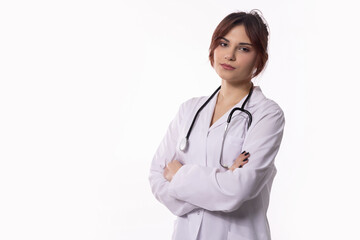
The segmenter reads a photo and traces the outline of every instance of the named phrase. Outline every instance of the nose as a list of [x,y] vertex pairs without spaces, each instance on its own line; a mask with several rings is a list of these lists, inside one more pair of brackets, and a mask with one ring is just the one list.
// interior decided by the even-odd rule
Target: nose
[[225,59],[229,61],[235,61],[236,60],[235,56],[234,51],[230,50],[225,56]]

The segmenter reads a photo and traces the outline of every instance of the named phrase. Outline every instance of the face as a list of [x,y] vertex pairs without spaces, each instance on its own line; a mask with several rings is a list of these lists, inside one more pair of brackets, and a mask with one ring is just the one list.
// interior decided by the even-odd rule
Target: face
[[[214,51],[214,68],[218,75],[224,80],[230,83],[234,84],[238,84],[249,83],[251,80],[253,72],[255,69],[257,53],[246,33],[244,25],[240,25],[232,28],[225,36],[221,38],[219,44]],[[229,64],[229,67],[225,66]]]

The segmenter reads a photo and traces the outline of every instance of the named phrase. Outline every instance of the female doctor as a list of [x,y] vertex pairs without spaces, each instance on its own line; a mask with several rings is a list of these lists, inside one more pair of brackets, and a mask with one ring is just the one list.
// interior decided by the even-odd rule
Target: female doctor
[[284,125],[284,114],[278,104],[264,96],[259,86],[253,86],[252,79],[262,71],[267,61],[268,30],[265,23],[256,11],[246,12],[234,12],[225,17],[219,24],[213,34],[209,51],[209,58],[212,66],[221,79],[221,87],[209,97],[197,97],[184,102],[180,107],[177,114],[171,123],[152,161],[149,178],[153,195],[174,214],[178,216],[175,225],[172,239],[181,240],[222,240],[226,239],[249,240],[267,240],[271,239],[267,215],[270,191],[276,171],[274,160],[280,146]]

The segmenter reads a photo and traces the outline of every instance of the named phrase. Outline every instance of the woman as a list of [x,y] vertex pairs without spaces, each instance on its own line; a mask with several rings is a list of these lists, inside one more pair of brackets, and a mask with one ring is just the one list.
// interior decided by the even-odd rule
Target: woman
[[[268,209],[270,190],[276,171],[274,160],[280,146],[285,122],[283,112],[275,102],[265,97],[259,87],[252,84],[252,79],[262,71],[267,61],[268,30],[265,23],[255,10],[249,13],[241,12],[231,13],[222,20],[215,30],[211,41],[209,58],[212,66],[221,79],[221,88],[210,97],[193,98],[183,103],[171,124],[152,161],[149,180],[155,197],[177,216],[173,235],[173,239],[185,240],[189,239],[220,240],[227,239],[266,240],[271,238],[266,214]],[[229,114],[235,107],[239,108],[231,115],[231,121],[225,131]],[[185,135],[188,141],[184,140]]]

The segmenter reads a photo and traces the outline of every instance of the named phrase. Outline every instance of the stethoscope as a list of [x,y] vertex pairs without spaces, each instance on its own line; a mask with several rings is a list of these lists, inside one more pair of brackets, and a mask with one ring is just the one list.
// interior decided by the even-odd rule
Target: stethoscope
[[[238,110],[247,114],[249,118],[248,120],[248,124],[247,128],[248,130],[251,125],[252,121],[252,116],[250,112],[245,109],[244,108],[251,96],[253,91],[253,84],[252,84],[248,95],[240,108],[237,107],[232,109],[228,116],[227,121],[227,122],[223,136],[222,141],[220,156],[219,162],[222,167],[227,168],[229,167],[227,166],[222,164],[222,159],[224,143],[225,138],[228,131],[228,127],[231,121],[233,113]],[[220,89],[221,87],[220,85],[215,91],[200,108],[199,108],[194,117],[191,125],[189,129],[185,138],[183,138],[181,142],[179,147],[182,152],[184,152],[187,150],[189,143],[188,144],[189,137],[198,115],[203,109],[210,101]]]

